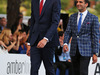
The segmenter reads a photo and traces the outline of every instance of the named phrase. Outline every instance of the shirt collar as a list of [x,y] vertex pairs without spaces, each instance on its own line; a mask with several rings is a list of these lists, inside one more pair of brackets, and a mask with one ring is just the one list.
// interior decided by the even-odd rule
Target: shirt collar
[[[43,6],[45,4],[46,0],[43,0]],[[40,0],[39,4],[41,1],[42,0]]]
[[[87,10],[83,12],[82,11],[82,15],[86,15],[88,11]],[[78,14],[79,16],[81,12],[78,12]]]
[[[43,1],[45,2],[46,0]],[[41,0],[40,1],[41,3]]]

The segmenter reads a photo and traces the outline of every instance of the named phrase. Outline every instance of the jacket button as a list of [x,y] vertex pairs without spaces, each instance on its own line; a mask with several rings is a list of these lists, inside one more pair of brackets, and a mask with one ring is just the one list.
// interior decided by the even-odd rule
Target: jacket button
[[79,38],[79,36],[76,37]]

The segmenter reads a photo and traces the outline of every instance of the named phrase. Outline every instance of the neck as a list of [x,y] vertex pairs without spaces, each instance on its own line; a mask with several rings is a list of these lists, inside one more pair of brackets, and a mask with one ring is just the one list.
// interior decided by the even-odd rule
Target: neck
[[86,9],[84,10],[80,10],[78,11],[82,13],[86,11]]

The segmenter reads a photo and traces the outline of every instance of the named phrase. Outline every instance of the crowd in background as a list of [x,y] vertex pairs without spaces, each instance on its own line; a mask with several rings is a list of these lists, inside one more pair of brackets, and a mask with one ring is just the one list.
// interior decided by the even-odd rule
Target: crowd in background
[[5,17],[0,17],[0,49],[1,47],[2,51],[0,51],[0,53],[6,52],[5,51],[9,53],[12,53],[17,54],[15,53],[22,54],[26,54],[26,52],[29,48],[30,50],[30,48],[27,44],[29,34],[30,24],[30,18],[28,21],[28,25],[24,25],[26,24],[22,23],[23,19],[23,14],[21,13],[19,13],[18,17],[15,22],[12,26],[11,28],[7,28],[6,24],[7,26],[7,21]]
[[[30,48],[30,46],[28,46],[28,40],[29,34],[30,30],[29,32],[30,26],[30,18],[28,21],[28,25],[24,25],[26,24],[22,23],[23,19],[23,14],[21,13],[19,13],[19,15],[15,22],[10,29],[6,27],[7,23],[7,21],[5,17],[0,17],[0,49],[4,50],[3,49],[4,47],[5,51],[3,51],[4,52],[18,54],[27,54],[27,52]],[[71,74],[72,68],[71,61],[69,52],[65,53],[66,54],[67,54],[68,59],[66,58],[64,58],[64,61],[68,61],[67,63],[63,63],[62,57],[64,52],[63,53],[62,47],[64,38],[63,24],[63,20],[61,19],[58,26],[57,31],[58,31],[60,46],[58,46],[62,48],[59,48],[57,46],[55,53],[55,55],[58,54],[55,59],[54,65],[55,67],[55,71],[58,67],[62,72],[61,73],[65,74],[65,72],[66,68],[70,68],[71,71],[70,72]],[[1,54],[2,52],[2,51],[0,51]],[[60,50],[60,55],[59,53]],[[58,60],[59,58],[59,62]],[[71,44],[71,41],[70,42]],[[67,66],[68,65],[70,66]]]
[[[6,49],[4,50],[8,50],[8,53],[12,53],[17,54],[15,53],[20,54],[26,54],[27,50],[29,50],[30,49],[28,45],[28,40],[30,25],[30,18],[28,21],[28,25],[27,25],[23,23],[22,24],[23,18],[23,14],[21,13],[19,13],[18,17],[15,22],[12,26],[11,28],[7,28],[7,21],[5,17],[0,17],[0,48],[2,46]],[[61,19],[58,26],[57,31],[59,32],[63,31],[63,20]]]
[[[0,17],[0,49],[5,49],[5,52],[9,53],[20,54],[26,54],[28,49],[29,50],[30,50],[30,46],[28,46],[29,28],[30,30],[30,18],[28,21],[28,25],[26,25],[23,23],[22,22],[23,18],[23,14],[21,13],[19,13],[19,15],[15,23],[14,22],[14,26],[13,24],[11,29],[10,29],[6,27],[7,23],[7,21],[5,17]],[[69,52],[65,53],[66,54],[68,55],[64,55],[63,48],[62,50],[64,37],[63,25],[63,21],[61,18],[57,29],[59,37],[60,46],[57,47],[55,51],[55,59],[54,61],[55,71],[58,67],[60,70],[62,75],[65,75],[65,72],[68,67],[69,69],[69,71],[70,75],[73,75],[72,72],[73,74],[72,70],[73,72],[72,68],[73,70],[71,62],[70,53],[70,49]],[[69,43],[69,47],[70,47],[71,41],[70,39]],[[63,56],[67,56],[66,58]],[[2,53],[1,50],[0,53]],[[99,42],[100,44],[100,41]]]

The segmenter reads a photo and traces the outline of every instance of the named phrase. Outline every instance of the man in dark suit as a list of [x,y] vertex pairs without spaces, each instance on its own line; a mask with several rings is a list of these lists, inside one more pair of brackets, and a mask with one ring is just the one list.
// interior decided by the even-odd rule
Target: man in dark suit
[[31,6],[32,10],[31,8],[32,12],[31,15],[31,24],[30,29],[29,42],[31,46],[30,54],[31,60],[31,75],[38,75],[38,70],[40,66],[41,62],[42,61],[43,61],[46,71],[46,75],[55,75],[54,69],[53,66],[53,57],[55,46],[58,46],[59,45],[59,41],[57,31],[58,24],[60,19],[60,8],[61,8],[60,4],[60,0],[32,0],[32,8]]
[[93,63],[96,63],[97,62],[97,58],[99,51],[99,26],[98,17],[97,17],[94,15],[90,13],[88,13],[90,12],[86,10],[86,8],[88,5],[88,0],[76,0],[76,6],[79,11],[79,12],[72,15],[70,17],[67,28],[65,32],[64,46],[63,48],[65,52],[69,50],[68,49],[67,43],[69,42],[69,38],[72,37],[71,48],[70,53],[71,57],[74,70],[74,74],[77,75],[88,75],[88,67],[91,55],[93,57],[92,60],[93,58]]

